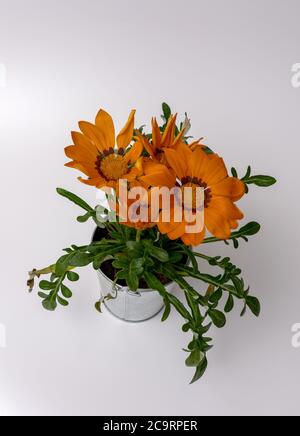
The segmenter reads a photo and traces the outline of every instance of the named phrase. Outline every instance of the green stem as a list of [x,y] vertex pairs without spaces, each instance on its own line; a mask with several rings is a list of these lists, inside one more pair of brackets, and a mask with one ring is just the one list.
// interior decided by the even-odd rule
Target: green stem
[[141,237],[141,233],[142,231],[141,230],[137,230],[136,233],[136,242],[139,242]]
[[215,279],[211,276],[193,271],[192,269],[185,267],[179,267],[177,271],[179,274],[181,273],[188,277],[196,278],[206,283],[213,285],[226,291],[234,295],[239,298],[241,297],[229,287]]

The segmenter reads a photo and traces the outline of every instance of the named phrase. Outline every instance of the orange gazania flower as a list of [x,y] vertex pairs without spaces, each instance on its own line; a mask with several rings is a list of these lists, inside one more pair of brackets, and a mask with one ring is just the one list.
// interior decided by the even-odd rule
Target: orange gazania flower
[[[238,220],[243,218],[243,214],[236,206],[234,202],[241,198],[245,191],[244,183],[238,179],[233,177],[229,177],[223,159],[216,155],[208,155],[199,147],[192,151],[187,146],[177,150],[169,149],[165,150],[165,155],[169,165],[176,174],[178,185],[182,188],[186,187],[195,188],[200,187],[204,189],[204,227],[202,231],[198,233],[186,233],[186,226],[192,224],[186,222],[183,217],[182,222],[174,222],[174,211],[171,206],[170,222],[162,222],[162,212],[161,217],[158,223],[159,230],[173,240],[179,238],[187,245],[197,246],[202,242],[205,235],[205,228],[216,237],[220,239],[228,239],[232,229],[238,226]],[[153,186],[155,186],[155,176],[152,181],[149,174],[146,179]],[[198,213],[196,209],[192,212]]]
[[142,135],[137,132],[139,138],[143,145],[146,150],[154,161],[162,163],[167,165],[167,162],[164,156],[164,152],[166,148],[174,148],[181,142],[183,137],[185,133],[185,128],[183,128],[176,136],[175,131],[177,113],[169,118],[168,122],[165,129],[163,133],[161,132],[157,122],[156,118],[152,118],[152,141],[150,142],[145,135]]
[[116,205],[116,213],[119,218],[120,223],[126,226],[134,228],[137,230],[144,230],[152,227],[156,225],[156,222],[151,222],[151,211],[149,201],[145,201],[141,198],[136,200],[128,199],[125,208],[123,202],[123,207],[121,208],[122,204],[119,199]]
[[134,127],[134,118],[135,110],[131,110],[127,123],[117,136],[115,145],[115,132],[113,120],[109,114],[101,109],[96,116],[95,124],[83,121],[79,122],[79,127],[82,133],[76,132],[71,133],[74,144],[65,148],[65,153],[72,161],[64,165],[78,169],[86,175],[88,179],[79,178],[80,182],[100,188],[105,186],[109,187],[116,188],[119,179],[127,179],[129,182],[134,180],[140,172],[137,162],[142,152],[142,143],[136,142],[133,146],[128,147],[132,140]]

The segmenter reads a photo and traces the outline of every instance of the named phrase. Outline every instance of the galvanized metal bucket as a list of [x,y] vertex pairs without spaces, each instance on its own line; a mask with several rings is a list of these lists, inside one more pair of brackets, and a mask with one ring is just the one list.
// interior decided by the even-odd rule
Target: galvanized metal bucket
[[[132,292],[128,287],[117,285],[100,270],[97,271],[100,287],[100,293],[102,301],[107,295],[111,295],[116,298],[110,299],[104,299],[103,303],[110,313],[122,320],[130,322],[139,322],[147,320],[158,314],[164,306],[164,303],[162,298],[158,292],[152,289],[138,289],[137,292]],[[104,229],[98,227],[95,231],[92,240],[94,241],[101,240],[101,238],[107,236]],[[171,282],[165,286],[168,292],[172,292],[175,287],[175,283]]]
[[[135,292],[130,291],[128,287],[124,286],[116,285],[99,269],[97,273],[100,285],[100,289],[101,297],[104,297],[111,293],[115,298],[107,300],[104,300],[104,304],[110,313],[122,320],[130,322],[139,322],[147,320],[158,314],[164,306],[164,303],[162,298],[158,292],[151,289],[139,289]],[[172,282],[166,285],[166,290],[171,293],[175,286],[176,285]]]

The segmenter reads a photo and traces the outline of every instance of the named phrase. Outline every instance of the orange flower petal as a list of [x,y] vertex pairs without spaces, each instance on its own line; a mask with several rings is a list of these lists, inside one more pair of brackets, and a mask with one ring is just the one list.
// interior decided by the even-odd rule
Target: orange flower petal
[[107,149],[116,147],[115,146],[115,130],[113,121],[111,116],[105,111],[101,109],[100,110],[97,115],[95,121],[96,125],[101,131],[105,139],[105,142]]
[[91,161],[95,163],[96,161],[96,155],[91,152],[84,149],[80,147],[71,145],[72,146],[66,146],[64,150],[67,157],[74,160],[81,161],[91,162]]
[[206,155],[206,160],[205,167],[203,170],[203,178],[207,184],[212,185],[217,183],[228,177],[228,175],[226,167],[222,158],[215,154],[214,155],[210,154],[212,155]]
[[66,163],[64,166],[76,169],[82,172],[89,177],[93,178],[94,177],[98,177],[99,175],[98,171],[92,166],[88,163],[86,162],[81,162],[73,161]]
[[244,183],[240,180],[236,178],[232,177],[227,177],[227,178],[218,183],[211,186],[211,191],[213,195],[230,197],[236,201],[239,199],[244,195],[245,191],[245,187]]
[[184,234],[185,230],[185,226],[186,226],[185,222],[181,222],[177,223],[174,223],[178,225],[175,228],[168,232],[168,235],[169,239],[174,240],[179,238]]
[[118,148],[122,148],[125,150],[131,141],[133,137],[134,123],[134,116],[136,111],[132,110],[127,121],[125,125],[118,135],[117,138],[117,142]]
[[238,221],[234,220],[229,220],[229,224],[232,229],[237,229],[238,227]]
[[163,186],[171,188],[176,185],[175,184],[175,175],[173,175],[166,167],[164,171],[162,171],[153,173],[140,177],[140,180],[144,183],[149,186],[154,186],[161,187]]
[[141,154],[143,150],[143,145],[140,141],[136,141],[130,149],[124,156],[125,161],[132,164],[133,163],[137,161]]
[[208,160],[207,159],[206,155],[199,146],[192,153],[189,157],[189,165],[191,169],[191,176],[200,179],[204,180],[205,169],[205,165],[206,165]]
[[174,170],[176,174],[180,179],[184,178],[187,174],[187,163],[185,158],[184,155],[179,156],[181,155],[175,150],[166,148],[165,151],[165,156],[170,167]]
[[205,209],[205,225],[211,234],[220,239],[227,239],[230,237],[231,231],[228,221],[225,219],[223,215],[219,213],[218,209],[209,207]]
[[100,152],[103,152],[104,150],[109,148],[109,144],[106,143],[106,140],[103,134],[100,129],[99,129],[94,125],[88,122],[84,121],[80,121],[79,123],[79,127],[83,134],[87,136],[93,143],[97,148]]
[[157,223],[160,232],[163,234],[167,234],[175,230],[181,223],[182,222],[174,222],[174,210],[172,207],[170,210],[170,221],[166,222],[167,221],[163,221],[163,216],[164,216],[162,212],[160,214],[158,224]]
[[154,148],[145,136],[139,133],[137,135],[137,140],[140,141],[145,149],[149,154],[153,159],[154,157],[154,153],[155,155]]
[[189,233],[185,233],[185,234],[181,236],[181,240],[183,241],[185,245],[188,245],[197,246],[201,244],[204,238],[205,234],[205,228],[199,233],[194,233],[196,234]]
[[160,148],[161,146],[161,134],[156,118],[152,118],[152,122],[151,120],[152,126],[152,142],[154,146],[154,148]]
[[213,197],[210,202],[209,205],[208,209],[214,209],[219,212],[219,214],[223,216],[226,219],[235,219],[233,220],[239,219],[239,220],[244,218],[244,216],[240,209],[234,204],[230,198],[226,197]]
[[175,127],[177,115],[176,113],[175,115],[169,118],[168,122],[163,134],[161,141],[161,146],[163,147],[167,147],[172,145],[174,140],[175,128]]
[[78,180],[83,183],[90,186],[94,186],[98,188],[100,188],[104,186],[107,186],[106,180],[100,177],[93,178],[87,179],[83,179],[82,177],[78,177]]
[[88,138],[81,133],[79,132],[72,131],[71,134],[74,144],[79,147],[83,149],[89,153],[90,154],[96,155],[98,154],[98,150],[96,146],[92,142],[88,140]]

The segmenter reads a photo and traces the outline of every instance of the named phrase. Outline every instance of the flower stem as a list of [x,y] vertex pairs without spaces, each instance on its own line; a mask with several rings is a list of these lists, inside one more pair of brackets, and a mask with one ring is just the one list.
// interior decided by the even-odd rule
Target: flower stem
[[136,233],[136,242],[139,242],[140,240],[141,234],[141,230],[137,230]]

